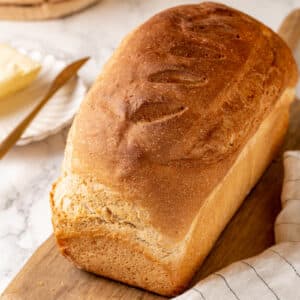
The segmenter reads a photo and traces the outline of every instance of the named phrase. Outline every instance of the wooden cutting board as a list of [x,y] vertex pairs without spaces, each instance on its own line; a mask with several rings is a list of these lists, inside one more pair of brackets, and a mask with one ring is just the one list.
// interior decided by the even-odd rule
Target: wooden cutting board
[[[23,268],[6,289],[0,298],[4,300],[60,300],[86,299],[93,300],[112,299],[135,300],[139,299],[150,300],[166,299],[166,298],[107,279],[79,270],[58,253],[53,236],[51,236],[33,255]],[[280,208],[280,197],[283,174],[282,159],[282,152],[281,152],[268,168],[260,181],[252,191],[219,238],[210,254],[195,276],[193,282],[197,281],[235,261],[255,255],[266,249],[274,243],[273,225]],[[300,149],[300,100],[292,104],[289,130],[282,151],[289,150]],[[282,25],[280,32],[293,49],[297,41],[300,36],[293,28],[300,28],[300,10],[291,14]]]

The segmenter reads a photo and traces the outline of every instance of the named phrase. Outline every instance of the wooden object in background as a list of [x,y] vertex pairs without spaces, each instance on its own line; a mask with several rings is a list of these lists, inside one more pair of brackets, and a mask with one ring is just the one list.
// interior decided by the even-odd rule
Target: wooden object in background
[[0,0],[0,19],[20,21],[39,20],[58,18],[68,15],[72,14],[85,8],[97,2],[99,0],[61,0],[57,1],[41,0],[9,0],[11,1],[4,0]]

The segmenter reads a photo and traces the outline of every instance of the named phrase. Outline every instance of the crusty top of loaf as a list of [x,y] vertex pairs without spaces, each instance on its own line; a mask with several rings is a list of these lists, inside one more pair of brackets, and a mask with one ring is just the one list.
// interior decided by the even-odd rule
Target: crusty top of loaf
[[123,201],[132,203],[148,212],[153,227],[169,237],[180,240],[185,236],[200,208],[209,194],[225,176],[244,146],[270,112],[284,89],[295,85],[297,74],[295,63],[289,49],[277,34],[247,15],[223,5],[212,3],[204,3],[196,5],[186,5],[172,8],[157,14],[137,29],[125,39],[110,60],[86,97],[73,124],[68,144],[71,151],[67,151],[65,171],[90,177],[120,194]]

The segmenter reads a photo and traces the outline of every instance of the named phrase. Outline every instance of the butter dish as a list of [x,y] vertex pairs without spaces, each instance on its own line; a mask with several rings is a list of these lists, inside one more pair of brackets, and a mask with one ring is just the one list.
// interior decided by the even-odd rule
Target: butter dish
[[[32,50],[19,47],[16,49],[21,53],[28,56],[41,65],[41,70],[37,78],[31,85],[15,94],[4,98],[0,100],[0,141],[6,137],[16,125],[20,123],[24,118],[39,102],[48,90],[49,86],[55,77],[68,63],[68,59],[57,57],[52,54],[47,54],[39,50]],[[87,87],[79,75],[60,89],[45,106],[24,133],[16,145],[24,145],[36,141],[41,140],[49,136],[58,132],[62,129],[70,124],[87,90]]]

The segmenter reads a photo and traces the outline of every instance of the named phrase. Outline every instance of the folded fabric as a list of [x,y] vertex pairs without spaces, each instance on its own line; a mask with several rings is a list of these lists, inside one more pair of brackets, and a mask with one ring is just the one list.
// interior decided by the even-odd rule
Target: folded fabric
[[284,180],[281,200],[282,202],[282,210],[276,220],[274,228],[275,232],[276,245],[268,249],[259,255],[254,257],[237,262],[209,276],[187,291],[174,299],[181,300],[230,300],[234,299],[265,300],[273,299],[288,300],[300,299],[300,151],[289,151],[284,153]]

